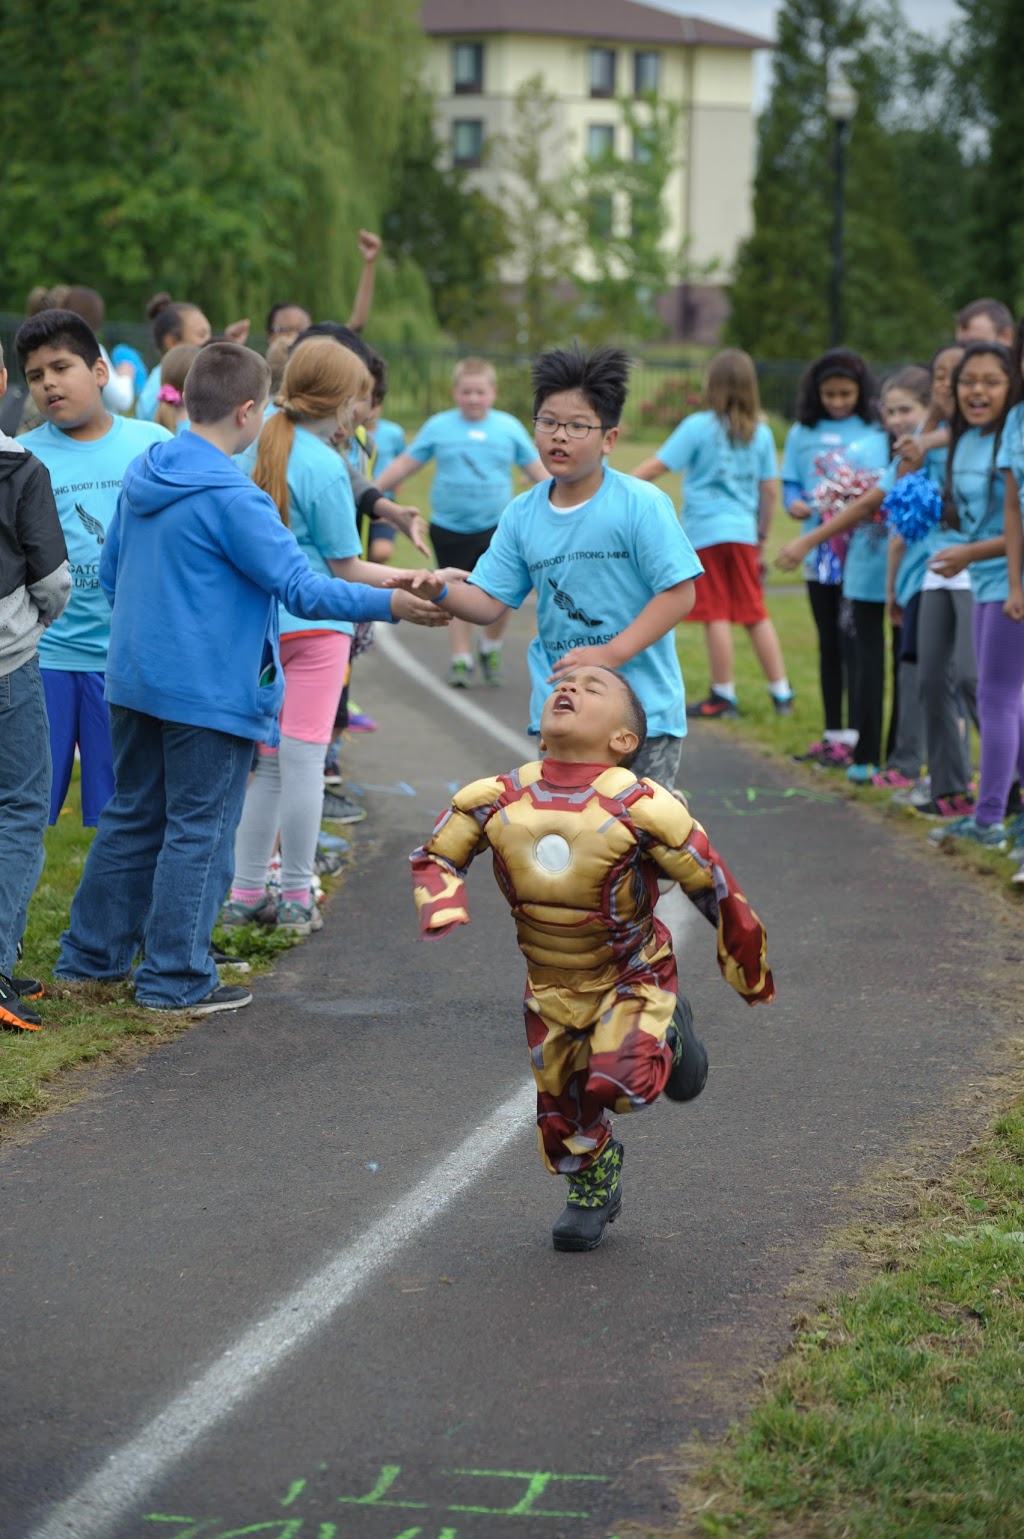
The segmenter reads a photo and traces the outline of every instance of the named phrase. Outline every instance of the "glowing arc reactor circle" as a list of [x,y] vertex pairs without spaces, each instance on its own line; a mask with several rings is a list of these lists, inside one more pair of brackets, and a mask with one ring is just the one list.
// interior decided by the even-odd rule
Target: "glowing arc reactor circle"
[[571,862],[571,847],[563,836],[556,834],[548,834],[541,837],[537,842],[534,849],[535,860],[542,869],[550,873],[555,874],[565,871]]

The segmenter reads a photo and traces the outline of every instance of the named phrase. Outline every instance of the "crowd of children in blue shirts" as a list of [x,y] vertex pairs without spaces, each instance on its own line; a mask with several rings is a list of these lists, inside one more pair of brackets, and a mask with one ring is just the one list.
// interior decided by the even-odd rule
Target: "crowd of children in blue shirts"
[[[496,405],[496,375],[485,359],[464,359],[455,372],[452,409],[431,418],[406,448],[401,427],[380,417],[387,383],[385,364],[350,327],[319,323],[299,305],[276,305],[269,315],[267,359],[243,345],[247,321],[218,341],[201,310],[161,296],[150,306],[161,362],[148,376],[135,359],[109,359],[79,308],[45,308],[22,325],[15,349],[40,425],[0,446],[4,544],[0,579],[0,699],[6,742],[32,742],[33,752],[7,754],[5,846],[23,875],[0,905],[0,1023],[36,1030],[35,981],[15,977],[15,955],[41,862],[43,826],[57,819],[79,754],[83,823],[97,828],[55,973],[64,980],[133,978],[138,1002],[156,1009],[225,1010],[248,1003],[248,990],[219,982],[212,926],[272,921],[303,936],[320,925],[316,878],[332,865],[319,825],[363,816],[340,789],[324,791],[324,758],[346,717],[349,670],[369,621],[402,619],[450,628],[452,687],[501,682],[501,637],[509,611],[536,593],[538,633],[529,649],[531,732],[553,687],[584,665],[617,671],[644,704],[648,727],[635,772],[672,787],[688,719],[737,715],[731,627],[747,629],[777,713],[791,713],[793,695],[763,593],[765,546],[780,477],[750,358],[731,348],[709,365],[704,401],[630,477],[611,469],[629,363],[616,349],[555,350],[536,362],[534,438]],[[1014,803],[1024,752],[1024,606],[1019,488],[1024,482],[1021,332],[993,301],[960,316],[965,342],[876,386],[863,359],[833,349],[808,369],[782,459],[783,505],[807,530],[781,552],[780,565],[804,564],[820,650],[824,732],[807,757],[893,791],[936,821],[936,836],[1014,849],[1024,870],[1024,824]],[[919,472],[941,489],[942,515],[918,539],[891,538],[877,511],[907,473]],[[390,565],[396,527],[430,555],[417,511],[390,496],[430,459],[436,461],[429,535],[438,572],[403,572]],[[673,631],[685,617],[704,626],[712,684],[707,698],[687,705]],[[862,477],[822,540],[822,486],[839,466]],[[894,623],[894,700],[887,755],[882,750],[886,612]],[[140,387],[133,418],[109,409],[113,368]],[[974,798],[965,719],[982,732],[981,783]],[[683,524],[669,496],[647,483],[671,471],[683,476]],[[380,249],[362,232],[366,277]],[[280,860],[279,890],[267,894],[267,865]],[[514,469],[533,485],[509,502]],[[994,332],[1005,320],[1013,351]]]

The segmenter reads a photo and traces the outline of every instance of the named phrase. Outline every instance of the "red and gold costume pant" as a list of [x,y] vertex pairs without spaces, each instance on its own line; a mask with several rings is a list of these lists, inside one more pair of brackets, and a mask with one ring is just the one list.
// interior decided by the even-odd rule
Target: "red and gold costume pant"
[[602,1151],[612,1133],[608,1114],[644,1110],[661,1094],[672,1067],[672,1050],[664,1038],[676,1004],[674,964],[668,953],[671,993],[652,981],[630,988],[619,985],[599,1002],[599,1011],[592,1026],[581,1028],[559,1019],[560,1010],[545,1015],[545,1001],[530,989],[526,995],[524,1013],[532,1069],[537,1086],[538,1145],[547,1168],[554,1173],[569,1174],[586,1169]]

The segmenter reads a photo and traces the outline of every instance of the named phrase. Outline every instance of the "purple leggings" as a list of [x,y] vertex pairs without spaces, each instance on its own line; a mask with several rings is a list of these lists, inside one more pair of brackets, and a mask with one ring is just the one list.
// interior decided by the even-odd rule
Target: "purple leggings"
[[975,814],[978,824],[989,825],[1004,821],[1009,791],[1014,779],[1024,777],[1024,626],[1005,616],[1002,601],[975,603],[972,618],[973,633],[978,672],[977,700],[981,740],[980,782]]

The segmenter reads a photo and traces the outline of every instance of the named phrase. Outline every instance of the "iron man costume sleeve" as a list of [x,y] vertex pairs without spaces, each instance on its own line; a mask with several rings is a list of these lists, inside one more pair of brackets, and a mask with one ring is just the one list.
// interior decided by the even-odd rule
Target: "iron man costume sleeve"
[[416,904],[424,937],[436,937],[469,920],[464,877],[473,858],[490,846],[496,879],[512,911],[532,990],[595,997],[626,987],[655,967],[666,986],[674,970],[669,933],[654,914],[660,871],[675,881],[716,930],[719,965],[726,980],[751,1005],[775,997],[764,928],[700,826],[670,792],[621,768],[546,760],[462,788],[439,819],[429,840],[411,856]]

